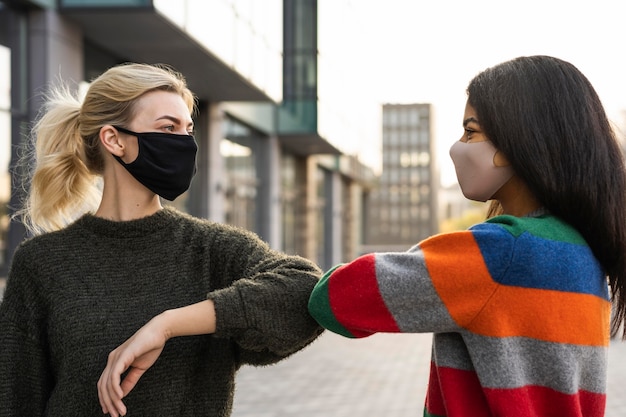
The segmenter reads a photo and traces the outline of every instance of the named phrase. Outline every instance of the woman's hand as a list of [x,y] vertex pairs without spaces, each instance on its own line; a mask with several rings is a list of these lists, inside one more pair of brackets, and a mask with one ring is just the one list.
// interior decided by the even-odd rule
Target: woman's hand
[[[109,354],[107,364],[97,384],[99,401],[104,414],[108,413],[113,417],[124,416],[127,410],[122,400],[136,385],[144,373],[156,362],[168,340],[173,337],[214,333],[216,326],[215,308],[212,300],[205,300],[195,304],[167,311],[153,318],[125,342]],[[127,374],[122,381],[120,376],[128,370]]]
[[[124,343],[110,353],[107,364],[97,384],[99,400],[104,414],[108,413],[113,417],[120,415],[124,416],[127,410],[122,400],[135,386],[141,377],[156,361],[161,353],[168,338],[164,329],[161,316],[157,316],[140,329]],[[121,381],[121,375],[128,369],[127,375]]]

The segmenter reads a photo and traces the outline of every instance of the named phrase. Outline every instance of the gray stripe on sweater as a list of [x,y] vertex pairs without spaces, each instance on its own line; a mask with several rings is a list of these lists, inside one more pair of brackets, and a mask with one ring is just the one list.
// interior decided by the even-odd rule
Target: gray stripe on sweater
[[407,252],[395,253],[376,254],[376,275],[380,293],[388,309],[393,316],[401,331],[407,333],[455,331],[459,329],[436,292],[425,264],[423,252],[416,246]]
[[[550,388],[569,394],[576,393],[580,389],[592,392],[603,393],[606,389],[606,375],[608,348],[604,347],[562,344],[520,337],[497,338],[478,335],[465,332],[462,337],[458,334],[435,335],[433,343],[436,363],[440,366],[467,370],[471,370],[473,365],[484,387],[503,388],[514,388],[527,385],[536,385]],[[467,362],[471,355],[471,363]]]

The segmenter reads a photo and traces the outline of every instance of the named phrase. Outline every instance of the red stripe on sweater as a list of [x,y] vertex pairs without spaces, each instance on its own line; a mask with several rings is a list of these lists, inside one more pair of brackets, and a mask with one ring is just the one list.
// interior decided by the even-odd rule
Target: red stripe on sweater
[[486,399],[483,393],[479,381],[475,372],[442,367],[436,367],[432,362],[426,404],[426,408],[429,413],[439,416],[458,417],[456,416],[488,417],[492,416]]
[[432,363],[426,405],[427,412],[436,416],[458,417],[473,416],[542,417],[604,417],[606,398],[605,394],[588,392],[582,390],[575,394],[566,394],[546,387],[536,386],[527,386],[511,389],[482,388],[475,372],[435,366]]
[[[377,332],[400,332],[395,320],[387,308],[380,294],[379,288],[376,277],[375,260],[375,254],[369,254],[361,257],[346,265],[340,267],[335,270],[329,283],[329,298],[332,311],[337,321],[341,324],[356,337],[365,337]],[[357,300],[353,303],[347,302],[352,299]]]
[[606,395],[581,390],[576,394],[565,394],[546,387],[536,386],[528,386],[515,389],[484,389],[495,415],[504,415],[512,417],[542,416],[549,417],[603,417],[605,411]]

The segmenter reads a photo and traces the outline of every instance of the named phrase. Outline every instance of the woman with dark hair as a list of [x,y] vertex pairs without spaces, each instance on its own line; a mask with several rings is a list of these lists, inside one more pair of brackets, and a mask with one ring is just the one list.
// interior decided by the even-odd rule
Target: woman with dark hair
[[[609,339],[620,332],[626,312],[626,233],[626,179],[621,151],[596,92],[583,74],[571,64],[546,55],[517,58],[480,72],[470,83],[463,122],[464,135],[449,149],[461,188],[467,199],[492,202],[487,220],[467,230],[437,235],[422,241],[405,253],[372,253],[329,270],[315,288],[309,301],[309,310],[323,327],[348,337],[364,337],[377,332],[433,332],[433,352],[425,412],[427,416],[552,416],[603,417],[606,400],[606,373]],[[611,300],[615,308],[611,327]]]

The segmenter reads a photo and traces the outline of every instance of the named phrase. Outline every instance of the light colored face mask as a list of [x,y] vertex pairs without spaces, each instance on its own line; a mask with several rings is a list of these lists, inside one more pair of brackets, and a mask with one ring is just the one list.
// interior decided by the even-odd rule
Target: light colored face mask
[[511,166],[498,167],[494,165],[494,160],[497,150],[490,141],[475,142],[469,143],[456,141],[450,149],[449,153],[454,164],[458,181],[462,191],[465,197],[471,200],[484,202],[492,198],[495,193],[513,176],[514,172]]

